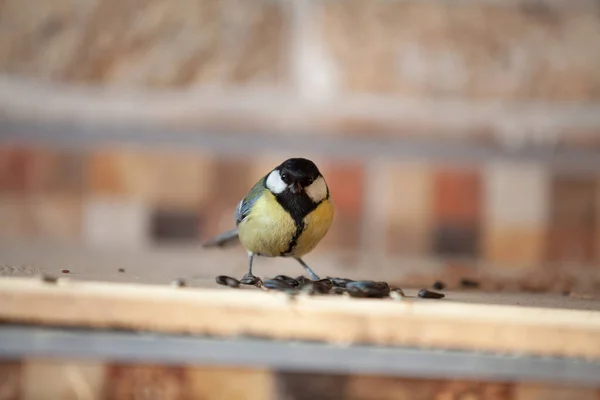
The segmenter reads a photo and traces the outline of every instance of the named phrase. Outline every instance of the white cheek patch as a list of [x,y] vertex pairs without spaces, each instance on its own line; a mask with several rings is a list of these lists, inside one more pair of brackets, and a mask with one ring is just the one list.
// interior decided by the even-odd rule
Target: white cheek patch
[[266,183],[267,188],[274,194],[279,194],[283,192],[287,188],[287,184],[281,179],[281,176],[278,170],[273,170],[267,178]]
[[306,192],[313,202],[318,203],[325,199],[327,195],[328,189],[325,181],[322,177],[318,177],[310,186],[306,187]]

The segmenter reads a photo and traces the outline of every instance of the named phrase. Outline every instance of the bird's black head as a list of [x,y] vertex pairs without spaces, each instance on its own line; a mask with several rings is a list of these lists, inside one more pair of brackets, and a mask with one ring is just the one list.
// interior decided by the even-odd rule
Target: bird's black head
[[319,170],[313,162],[304,158],[290,158],[279,165],[276,169],[279,171],[282,181],[289,185],[292,190],[306,187],[310,185],[321,175]]
[[318,206],[323,201],[329,197],[329,189],[324,179],[316,165],[310,160],[303,158],[290,158],[285,161],[272,170],[266,177],[265,181],[265,186],[276,198],[283,208],[287,210],[297,223],[301,224],[304,217]]
[[328,196],[328,189],[324,179],[316,165],[310,160],[303,158],[290,158],[279,165],[267,175],[265,183],[266,187],[273,193],[277,195],[304,195],[313,200],[313,202],[318,203]]

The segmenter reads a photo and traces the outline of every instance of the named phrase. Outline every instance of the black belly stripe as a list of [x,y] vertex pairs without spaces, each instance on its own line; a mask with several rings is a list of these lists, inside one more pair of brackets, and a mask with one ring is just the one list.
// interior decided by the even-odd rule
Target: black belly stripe
[[[287,249],[281,253],[281,256],[286,256],[293,252],[298,243],[298,241],[306,226],[304,219],[308,214],[316,209],[322,202],[314,203],[307,194],[293,194],[287,191],[286,191],[276,196],[279,203],[290,215],[294,221],[296,228],[296,230],[290,241]],[[328,194],[324,200],[329,199],[329,194]]]
[[282,253],[281,252],[281,256],[285,256],[290,254],[294,250],[298,243],[297,243],[300,237],[303,232],[305,227],[305,223],[302,221],[299,225],[296,221],[296,231],[289,244],[288,248]]

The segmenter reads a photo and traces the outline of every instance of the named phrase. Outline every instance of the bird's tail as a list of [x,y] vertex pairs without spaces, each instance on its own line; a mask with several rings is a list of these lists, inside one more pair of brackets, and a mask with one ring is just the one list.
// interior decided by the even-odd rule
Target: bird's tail
[[238,240],[238,229],[234,227],[234,229],[227,231],[212,238],[203,243],[202,247],[206,248],[213,247],[223,247],[231,245],[236,244]]

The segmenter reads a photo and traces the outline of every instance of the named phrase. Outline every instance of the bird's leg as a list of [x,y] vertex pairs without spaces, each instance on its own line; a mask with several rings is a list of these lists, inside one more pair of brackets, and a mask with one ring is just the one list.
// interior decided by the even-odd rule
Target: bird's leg
[[308,273],[310,277],[311,280],[318,280],[320,279],[310,268],[301,258],[296,258],[296,259],[303,267]]
[[245,276],[241,279],[246,279],[246,278],[250,279],[254,277],[252,273],[252,265],[253,263],[254,253],[250,252],[248,252],[248,261],[249,265],[248,269],[248,273],[244,275]]

